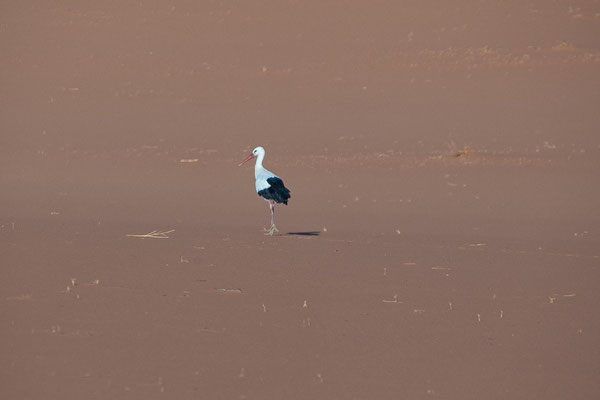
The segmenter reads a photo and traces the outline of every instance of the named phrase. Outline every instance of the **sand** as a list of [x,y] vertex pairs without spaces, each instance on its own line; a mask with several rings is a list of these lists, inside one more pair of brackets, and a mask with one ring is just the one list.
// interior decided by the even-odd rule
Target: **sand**
[[[192,2],[179,0],[166,2],[5,2],[0,8],[2,94],[0,98],[0,201],[1,321],[0,398],[15,399],[591,399],[600,396],[599,318],[600,246],[600,140],[600,33],[597,1],[472,2],[468,1]],[[275,208],[279,236],[262,235],[269,222],[268,206],[254,192],[252,165],[236,166],[257,145],[266,147],[265,167],[279,174],[293,193],[289,205]]]

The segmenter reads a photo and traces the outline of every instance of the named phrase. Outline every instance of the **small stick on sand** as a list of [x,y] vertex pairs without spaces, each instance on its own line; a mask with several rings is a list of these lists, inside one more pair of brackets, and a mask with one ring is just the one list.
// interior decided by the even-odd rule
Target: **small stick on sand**
[[221,333],[225,330],[224,328],[220,330],[213,329],[209,328],[200,328],[195,330],[197,331],[195,332],[200,332],[217,333]]
[[242,293],[242,289],[228,288],[215,288],[216,291],[226,293]]
[[14,300],[23,301],[32,300],[32,295],[30,294],[24,294],[26,295],[15,296],[11,296],[6,298],[6,300]]
[[176,231],[174,229],[173,230],[165,231],[160,231],[154,230],[146,234],[129,234],[125,235],[128,237],[147,238],[157,238],[161,239],[170,237],[166,234]]
[[382,302],[387,303],[403,303],[398,301],[398,296],[396,293],[393,297],[393,300],[385,300],[387,299],[382,300]]

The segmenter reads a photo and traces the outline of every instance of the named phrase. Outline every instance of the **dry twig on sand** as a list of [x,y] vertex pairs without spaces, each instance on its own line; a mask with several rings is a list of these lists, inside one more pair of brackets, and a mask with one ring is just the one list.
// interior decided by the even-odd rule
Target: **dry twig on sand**
[[242,293],[242,289],[228,288],[215,288],[216,291],[224,293]]
[[146,234],[127,234],[126,236],[130,237],[145,238],[157,238],[161,239],[170,237],[166,234],[173,232],[175,230],[164,231],[160,231],[154,230]]

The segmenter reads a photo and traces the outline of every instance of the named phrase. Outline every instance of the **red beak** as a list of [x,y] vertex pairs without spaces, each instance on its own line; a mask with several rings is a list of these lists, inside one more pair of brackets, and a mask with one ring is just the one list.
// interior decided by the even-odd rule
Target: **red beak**
[[254,154],[250,154],[247,158],[242,161],[238,166],[240,166],[250,160],[255,157]]

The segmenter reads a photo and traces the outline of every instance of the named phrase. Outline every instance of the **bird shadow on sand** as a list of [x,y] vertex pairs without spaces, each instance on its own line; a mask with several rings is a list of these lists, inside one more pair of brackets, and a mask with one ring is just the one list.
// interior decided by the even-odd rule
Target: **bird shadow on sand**
[[318,236],[320,235],[320,231],[306,231],[302,232],[290,232],[286,233],[286,235],[301,236]]

